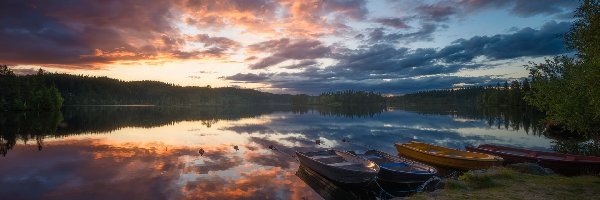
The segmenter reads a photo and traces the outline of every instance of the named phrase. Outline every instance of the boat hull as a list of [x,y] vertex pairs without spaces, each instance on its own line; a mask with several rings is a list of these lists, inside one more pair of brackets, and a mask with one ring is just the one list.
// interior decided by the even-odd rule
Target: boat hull
[[394,170],[394,169],[376,161],[372,160],[380,166],[380,170],[377,177],[379,180],[390,183],[395,183],[409,185],[419,185],[425,182],[434,176],[437,172],[434,167],[428,166],[427,165],[410,160],[397,157],[381,151],[374,150],[370,150],[365,153],[365,156],[374,155],[384,158],[386,162],[393,163],[400,163],[408,165],[413,169],[417,169],[420,171],[408,171]]
[[538,151],[526,149],[508,147],[493,145],[481,145],[478,147],[465,147],[471,151],[496,155],[502,157],[507,164],[522,163],[528,162],[531,163],[536,163],[544,167],[549,168],[558,173],[569,175],[574,175],[582,173],[598,173],[600,170],[600,157],[584,156]]
[[360,184],[367,183],[374,180],[379,170],[375,171],[367,171],[349,170],[324,164],[311,158],[300,152],[296,152],[296,153],[301,164],[322,175],[328,178],[333,181],[340,183],[349,184]]
[[[481,169],[489,168],[493,166],[498,166],[502,165],[502,159],[477,159],[455,158],[442,156],[438,155],[434,155],[430,153],[416,149],[400,144],[395,144],[396,148],[400,155],[412,159],[429,164],[446,168],[462,170],[466,170]],[[461,150],[456,150],[450,149],[453,151],[459,151]],[[444,148],[440,147],[434,146],[438,148]],[[464,151],[467,153],[471,153],[473,152],[468,152]]]

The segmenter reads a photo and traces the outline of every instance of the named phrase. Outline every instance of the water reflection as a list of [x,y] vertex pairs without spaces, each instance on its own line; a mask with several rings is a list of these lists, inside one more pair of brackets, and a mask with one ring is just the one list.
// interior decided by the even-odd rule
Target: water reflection
[[163,143],[153,143],[143,144],[125,143],[121,144],[98,139],[84,139],[55,142],[41,153],[28,148],[17,148],[3,160],[0,169],[1,179],[0,198],[5,199],[80,199],[94,193],[93,199],[244,199],[300,199],[310,193],[308,188],[292,172],[290,161],[275,168],[253,163],[266,163],[256,157],[269,157],[272,152],[266,151],[241,149],[238,153],[227,145],[203,146],[207,151],[203,157],[198,156],[196,149],[188,147],[173,147]]
[[[383,111],[366,110],[353,112],[324,110],[317,108],[261,107],[164,108],[160,107],[67,107],[60,113],[17,113],[0,115],[0,149],[5,157],[0,158],[0,199],[79,199],[92,196],[100,199],[318,199],[322,195],[311,188],[312,186],[296,176],[299,165],[290,155],[295,151],[310,151],[327,147],[358,151],[365,150],[364,145],[395,154],[393,142],[404,142],[416,139],[422,141],[456,148],[483,143],[494,143],[541,149],[549,149],[557,146],[572,149],[579,149],[588,140],[578,140],[574,143],[566,142],[537,133],[538,129],[526,114],[512,114],[506,111],[495,111],[475,112],[459,110],[411,110],[391,109]],[[269,146],[276,146],[281,152],[269,150]],[[317,139],[321,141],[322,145],[314,144]],[[343,138],[352,142],[342,142]],[[592,142],[591,146],[599,144]]]

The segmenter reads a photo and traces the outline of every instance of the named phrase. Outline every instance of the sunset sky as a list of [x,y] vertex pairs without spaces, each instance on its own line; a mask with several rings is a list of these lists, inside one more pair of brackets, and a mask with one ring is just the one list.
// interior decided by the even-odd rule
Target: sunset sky
[[386,94],[401,94],[422,90],[488,84],[528,76],[523,65],[530,61],[540,61],[551,56],[572,53],[563,43],[563,34],[568,32],[574,9],[579,5],[577,0],[452,0],[430,1],[406,0],[181,0],[1,0],[0,5],[0,64],[8,64],[18,73],[24,74],[42,68],[46,71],[109,77],[126,80],[156,80],[186,86],[237,86],[278,93],[301,93],[316,94],[326,91],[351,89],[376,91]]

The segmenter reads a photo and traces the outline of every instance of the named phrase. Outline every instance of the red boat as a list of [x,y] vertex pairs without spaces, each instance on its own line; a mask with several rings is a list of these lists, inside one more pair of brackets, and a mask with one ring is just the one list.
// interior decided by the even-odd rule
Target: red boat
[[525,162],[536,163],[544,167],[554,170],[555,172],[570,175],[585,173],[598,173],[600,170],[600,157],[557,153],[531,150],[527,149],[502,146],[487,144],[483,144],[476,147],[467,146],[465,150],[496,155],[502,157],[506,163],[510,164],[515,163],[521,163]]

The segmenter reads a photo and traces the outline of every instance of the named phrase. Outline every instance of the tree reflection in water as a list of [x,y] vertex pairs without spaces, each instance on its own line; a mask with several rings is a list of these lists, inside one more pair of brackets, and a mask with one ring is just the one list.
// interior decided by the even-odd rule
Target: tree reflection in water
[[[479,108],[470,106],[440,107],[433,106],[421,107],[384,108],[380,107],[304,107],[280,106],[269,106],[197,107],[109,107],[65,107],[62,112],[36,112],[2,113],[0,117],[0,152],[4,157],[14,146],[19,139],[23,144],[35,139],[39,150],[43,149],[44,137],[60,138],[83,134],[104,134],[129,127],[151,128],[174,124],[183,121],[200,121],[202,125],[208,128],[222,120],[237,120],[247,118],[253,118],[277,112],[284,112],[302,115],[306,114],[317,113],[322,116],[352,118],[371,118],[395,109],[399,109],[424,115],[450,116],[457,120],[484,120],[489,127],[517,131],[523,130],[527,134],[537,135],[541,137],[548,137],[554,141],[552,149],[560,152],[593,155],[600,155],[598,139],[582,138],[577,139],[556,137],[545,132],[540,120],[544,117],[539,113],[528,110],[518,110],[506,108]],[[270,127],[262,127],[266,132]]]

